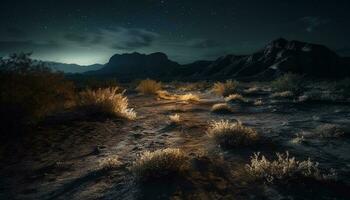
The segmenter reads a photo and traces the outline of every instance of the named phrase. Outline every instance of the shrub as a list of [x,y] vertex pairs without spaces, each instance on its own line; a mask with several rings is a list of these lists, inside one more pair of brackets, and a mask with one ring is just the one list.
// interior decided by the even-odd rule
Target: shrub
[[174,114],[176,115],[171,115],[170,114],[169,119],[171,123],[172,124],[179,124],[181,122],[180,115],[178,114]]
[[95,111],[120,117],[132,120],[136,118],[136,114],[133,109],[128,108],[128,101],[127,97],[123,97],[123,93],[117,93],[118,87],[113,87],[109,88],[102,89],[100,88],[96,90],[87,89],[79,93],[80,100],[79,104],[83,107],[89,107],[95,109]]
[[303,76],[295,74],[289,73],[288,73],[284,75],[271,82],[271,87],[272,87],[274,91],[279,92],[290,91],[295,94],[299,94],[300,93],[304,90],[303,77]]
[[214,83],[214,84],[212,88],[212,92],[217,95],[222,96],[226,96],[230,94],[234,93],[238,85],[238,81],[228,80],[227,81],[223,83],[224,82],[220,82]]
[[243,97],[242,95],[238,94],[230,94],[229,96],[225,97],[225,101],[228,102],[238,101],[239,102],[246,102],[246,101]]
[[[30,54],[20,53],[22,54],[13,54],[6,58],[1,59],[0,64],[0,78],[1,82],[0,87],[0,109],[2,113],[8,113],[6,121],[13,121],[16,125],[20,124],[20,118],[25,122],[36,122],[51,113],[63,109],[74,106],[75,98],[75,88],[73,83],[65,79],[64,74],[60,72],[53,72],[44,64],[38,61],[34,61],[30,58]],[[17,117],[11,117],[12,115]]]
[[271,95],[271,97],[276,98],[290,98],[294,96],[294,93],[290,91],[285,91],[283,92],[276,92]]
[[118,158],[117,156],[113,156],[115,157],[110,157],[100,160],[99,165],[100,169],[103,170],[107,171],[115,169],[119,167],[120,167],[121,163]]
[[287,181],[291,179],[306,177],[314,178],[319,180],[323,180],[334,179],[336,176],[335,172],[332,169],[330,173],[322,173],[318,166],[319,164],[316,162],[312,162],[309,157],[309,160],[299,161],[294,158],[296,157],[290,157],[288,151],[284,154],[277,153],[277,159],[270,161],[263,155],[262,156],[259,152],[254,154],[251,158],[250,164],[246,164],[246,168],[249,174],[256,178],[264,181],[270,183],[277,181]]
[[172,175],[177,174],[184,170],[187,164],[186,161],[186,157],[184,153],[179,149],[166,148],[168,149],[157,150],[153,152],[146,151],[132,164],[131,170],[134,174],[139,180],[150,180],[160,178],[168,177]]
[[169,93],[168,91],[164,90],[160,90],[156,92],[158,98],[168,100],[175,100],[178,98],[174,95]]
[[217,143],[224,147],[232,147],[245,146],[249,145],[254,144],[258,141],[259,137],[256,131],[250,128],[244,126],[240,123],[239,122],[235,123],[230,122],[227,120],[223,120],[219,121],[212,121],[207,132],[209,136],[210,137],[214,139]]
[[225,114],[228,113],[232,113],[233,111],[233,109],[226,103],[216,103],[218,104],[214,104],[211,109],[211,112],[217,113],[221,113]]
[[197,95],[190,93],[182,95],[176,95],[177,99],[181,101],[194,102],[196,102],[200,101],[200,97]]
[[316,128],[315,132],[318,137],[325,138],[336,138],[341,137],[345,135],[345,132],[341,126],[333,124],[323,124],[325,125],[321,125]]
[[137,87],[136,90],[141,93],[147,95],[153,95],[157,94],[157,92],[161,90],[162,86],[162,84],[161,83],[154,80],[148,79],[144,80],[142,80]]
[[263,101],[260,99],[258,99],[254,101],[254,105],[256,106],[260,106],[263,105]]

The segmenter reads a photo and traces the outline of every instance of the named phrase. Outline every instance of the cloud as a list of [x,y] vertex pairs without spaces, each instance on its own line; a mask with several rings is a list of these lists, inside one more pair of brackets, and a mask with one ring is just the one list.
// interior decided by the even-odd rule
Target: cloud
[[116,27],[117,28],[103,29],[98,29],[97,31],[89,33],[67,33],[63,36],[64,40],[71,42],[76,43],[82,46],[88,46],[101,45],[106,46],[112,49],[121,50],[135,50],[140,48],[147,47],[151,46],[156,39],[160,34],[143,29]]
[[31,40],[21,40],[17,41],[0,41],[0,52],[5,53],[26,52],[42,52],[51,51],[60,47],[60,45],[55,42],[51,41],[43,42],[35,42]]
[[321,17],[315,16],[307,16],[305,17],[304,17],[300,19],[306,26],[306,31],[308,32],[312,32],[318,27],[325,24],[329,23],[331,21],[328,19],[322,19]]
[[186,44],[188,47],[197,48],[210,48],[217,47],[221,46],[221,44],[213,40],[209,39],[200,39],[196,38],[198,39],[193,39],[186,42]]
[[66,40],[79,43],[79,44],[83,44],[87,41],[88,37],[86,35],[74,33],[68,33],[63,36]]

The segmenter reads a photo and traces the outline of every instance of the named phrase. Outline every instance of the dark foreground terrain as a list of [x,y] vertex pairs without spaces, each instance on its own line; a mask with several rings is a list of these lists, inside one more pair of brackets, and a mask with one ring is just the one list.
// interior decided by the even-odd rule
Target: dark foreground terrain
[[[78,111],[68,111],[50,116],[36,127],[32,136],[24,142],[24,147],[12,148],[13,154],[7,153],[1,162],[0,181],[0,199],[205,199],[348,199],[350,195],[350,105],[348,101],[336,102],[320,101],[316,102],[300,101],[293,99],[272,97],[270,89],[258,86],[258,89],[243,95],[247,101],[243,103],[234,102],[229,103],[233,110],[232,114],[215,114],[210,111],[213,104],[223,102],[223,98],[216,97],[207,90],[188,91],[200,96],[200,101],[193,103],[182,101],[158,99],[154,97],[141,95],[131,92],[128,95],[130,106],[134,108],[138,116],[134,122],[98,116],[88,116]],[[254,152],[261,152],[269,157],[278,152],[287,151],[298,159],[308,159],[319,162],[320,169],[334,169],[337,174],[337,180],[327,182],[304,179],[270,184],[253,180],[244,171]],[[140,153],[147,150],[151,151],[168,147],[180,148],[187,154],[190,167],[181,178],[177,177],[155,181],[145,184],[136,181],[128,169]],[[246,126],[256,129],[263,139],[259,144],[249,147],[245,147],[228,150],[221,148],[210,139],[206,133],[209,121],[218,119],[239,120]],[[111,156],[118,156],[121,163],[119,167],[108,172],[98,170],[100,161]],[[182,120],[179,125],[170,124],[168,116],[173,114],[179,114]],[[182,93],[170,84],[167,90],[173,93]],[[333,134],[335,127],[342,131],[341,135]],[[253,103],[260,98],[259,103]]]

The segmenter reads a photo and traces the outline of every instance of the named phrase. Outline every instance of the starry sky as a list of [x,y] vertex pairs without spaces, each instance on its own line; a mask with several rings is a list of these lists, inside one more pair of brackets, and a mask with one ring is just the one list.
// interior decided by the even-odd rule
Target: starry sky
[[0,57],[15,52],[33,52],[33,57],[38,59],[86,65],[96,63],[106,63],[113,54],[133,52],[149,53],[161,51],[167,54],[169,58],[180,63],[187,63],[197,60],[211,60],[226,54],[246,54],[251,53],[261,48],[270,41],[282,37],[292,40],[299,40],[326,45],[341,55],[350,56],[350,0],[344,0],[83,0],[1,0],[0,25]]

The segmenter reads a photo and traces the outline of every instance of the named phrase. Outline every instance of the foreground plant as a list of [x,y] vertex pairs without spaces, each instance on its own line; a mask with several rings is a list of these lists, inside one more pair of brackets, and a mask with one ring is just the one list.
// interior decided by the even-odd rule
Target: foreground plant
[[142,180],[151,180],[160,178],[169,177],[172,175],[176,175],[185,169],[187,164],[185,155],[180,149],[166,148],[167,149],[157,150],[152,152],[148,151],[144,152],[132,165],[131,170],[137,179]]
[[228,102],[238,101],[239,102],[246,102],[246,101],[243,97],[242,95],[238,94],[230,94],[229,96],[225,97],[225,101]]
[[149,79],[145,79],[140,82],[136,89],[137,91],[145,95],[153,95],[157,94],[158,91],[161,91],[162,87],[162,86],[161,82],[158,82],[154,80]]
[[100,160],[99,164],[99,168],[102,170],[107,171],[115,169],[119,167],[120,167],[121,163],[119,160],[120,159],[116,156],[112,157],[110,157]]
[[118,87],[111,87],[102,89],[100,88],[96,90],[87,89],[79,94],[80,100],[79,104],[83,107],[90,107],[94,109],[98,112],[113,115],[115,116],[132,120],[136,118],[136,112],[132,108],[128,108],[128,99],[124,96],[124,92],[118,94]]
[[246,168],[249,174],[258,179],[260,179],[268,183],[272,183],[276,181],[287,181],[291,179],[307,177],[314,178],[318,180],[331,180],[336,178],[336,174],[333,169],[328,173],[322,173],[317,162],[312,162],[309,157],[309,160],[299,161],[294,158],[296,157],[290,157],[288,152],[280,154],[281,153],[276,153],[277,159],[273,160],[268,160],[263,154],[262,156],[259,152],[254,154],[251,158],[250,164],[246,164]]
[[180,115],[178,114],[174,114],[176,115],[170,115],[169,118],[171,124],[179,124],[181,121]]
[[225,82],[218,82],[213,85],[212,90],[213,93],[220,96],[226,96],[230,94],[234,93],[238,85],[238,81],[228,80]]
[[213,138],[215,142],[224,147],[233,147],[246,146],[254,144],[259,140],[259,136],[255,130],[244,126],[239,122],[230,122],[227,120],[222,120],[218,121],[212,121],[209,126],[209,128],[207,132],[209,136],[209,137]]

